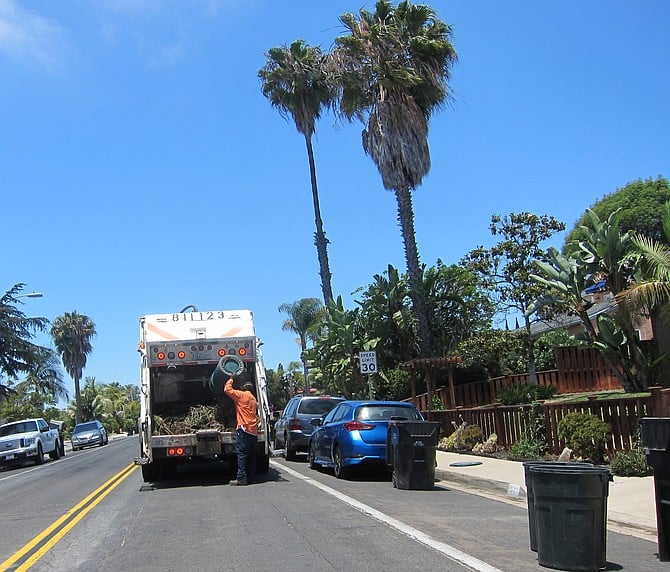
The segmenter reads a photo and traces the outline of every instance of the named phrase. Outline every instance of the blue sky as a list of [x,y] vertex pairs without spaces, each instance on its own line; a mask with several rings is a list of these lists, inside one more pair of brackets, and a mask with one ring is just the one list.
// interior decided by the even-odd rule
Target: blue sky
[[[18,282],[27,283],[24,292],[43,291],[43,299],[24,299],[26,315],[54,318],[69,310],[86,314],[96,323],[98,334],[84,374],[102,382],[138,383],[138,319],[142,314],[175,312],[192,303],[202,310],[253,309],[268,368],[300,358],[294,335],[281,329],[280,303],[321,296],[307,161],[303,137],[264,100],[257,75],[268,49],[300,38],[327,51],[342,30],[337,17],[375,3],[248,0],[74,0],[59,2],[0,0],[0,187],[3,247],[2,292]],[[542,2],[457,0],[432,2],[441,19],[451,24],[459,61],[453,71],[454,104],[432,118],[429,136],[433,169],[413,196],[417,240],[423,264],[454,263],[475,246],[491,244],[490,215],[524,211],[553,215],[571,227],[589,205],[633,180],[669,175],[670,91],[670,4],[664,0],[634,2],[619,0]],[[324,227],[328,238],[334,292],[353,308],[356,290],[367,285],[390,264],[406,269],[393,194],[384,190],[372,161],[361,151],[361,124],[341,124],[328,114],[319,122],[314,142]]]

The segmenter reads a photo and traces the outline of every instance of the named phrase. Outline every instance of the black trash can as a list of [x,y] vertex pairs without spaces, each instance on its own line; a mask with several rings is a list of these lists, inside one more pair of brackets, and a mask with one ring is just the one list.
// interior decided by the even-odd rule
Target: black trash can
[[544,567],[579,572],[595,572],[606,566],[606,543],[607,499],[611,474],[607,467],[583,466],[578,468],[534,465],[529,468],[533,490],[537,538],[538,563]]
[[436,451],[441,424],[439,422],[391,421],[387,433],[387,461],[394,473],[392,478],[394,487],[407,490],[430,490],[434,488],[435,475]]
[[670,561],[670,418],[659,418],[647,417],[640,419],[642,442],[645,452],[647,464],[653,469],[657,528],[657,538],[660,561]]
[[548,461],[527,461],[523,463],[526,488],[527,504],[529,531],[529,541],[531,550],[537,552],[537,532],[535,514],[535,510],[534,493],[532,481],[530,473],[530,468],[534,466],[559,467],[566,467],[578,469],[581,467],[593,466],[592,463],[579,462],[575,461],[570,462]]

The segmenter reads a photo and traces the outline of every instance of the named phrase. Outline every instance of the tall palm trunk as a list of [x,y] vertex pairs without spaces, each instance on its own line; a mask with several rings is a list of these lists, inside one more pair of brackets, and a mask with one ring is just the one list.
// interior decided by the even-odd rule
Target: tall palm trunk
[[305,139],[309,161],[312,193],[316,229],[315,236],[315,242],[319,264],[319,272],[321,280],[321,285],[324,302],[328,306],[333,300],[333,296],[331,284],[331,274],[330,270],[327,250],[328,240],[325,235],[323,228],[323,222],[321,217],[315,164],[311,136],[305,135]]
[[425,295],[423,288],[423,273],[420,263],[418,249],[416,242],[411,192],[409,188],[394,190],[398,206],[398,220],[400,224],[404,245],[404,249],[410,288],[410,298],[412,299],[414,311],[418,326],[419,348],[422,357],[430,357],[432,350],[432,339]]
[[308,376],[309,372],[308,364],[307,360],[305,356],[305,352],[307,348],[307,340],[305,335],[301,333],[300,335],[301,351],[300,359],[301,359],[303,365],[304,383],[304,395],[310,395],[310,385]]
[[81,419],[81,401],[80,384],[80,380],[78,376],[74,376],[73,380],[75,388],[75,424],[80,423]]

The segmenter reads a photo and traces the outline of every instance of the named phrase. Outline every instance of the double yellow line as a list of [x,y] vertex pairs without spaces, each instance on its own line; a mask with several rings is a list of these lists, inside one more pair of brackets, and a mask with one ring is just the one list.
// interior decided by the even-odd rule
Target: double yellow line
[[96,506],[114,489],[137,469],[136,465],[130,464],[115,475],[71,509],[50,526],[34,538],[9,558],[0,564],[0,572],[7,572],[11,571],[20,572],[26,571],[31,567],[87,514]]

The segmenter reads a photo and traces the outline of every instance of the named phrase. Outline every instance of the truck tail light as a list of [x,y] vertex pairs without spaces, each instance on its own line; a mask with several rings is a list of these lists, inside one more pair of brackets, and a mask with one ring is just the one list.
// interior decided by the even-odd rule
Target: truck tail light
[[186,357],[186,353],[183,351],[179,351],[177,355],[178,358],[180,359],[184,359]]
[[239,348],[238,353],[241,357],[242,356],[246,355],[247,351],[245,348]]
[[157,359],[162,360],[166,359],[165,358],[165,353],[163,352],[158,352],[156,355]]
[[222,348],[220,349],[219,349],[217,353],[218,353],[219,357],[224,357],[226,354],[226,350]]
[[176,447],[174,448],[168,448],[167,453],[169,457],[180,456],[184,456],[185,454],[185,449],[182,447]]

